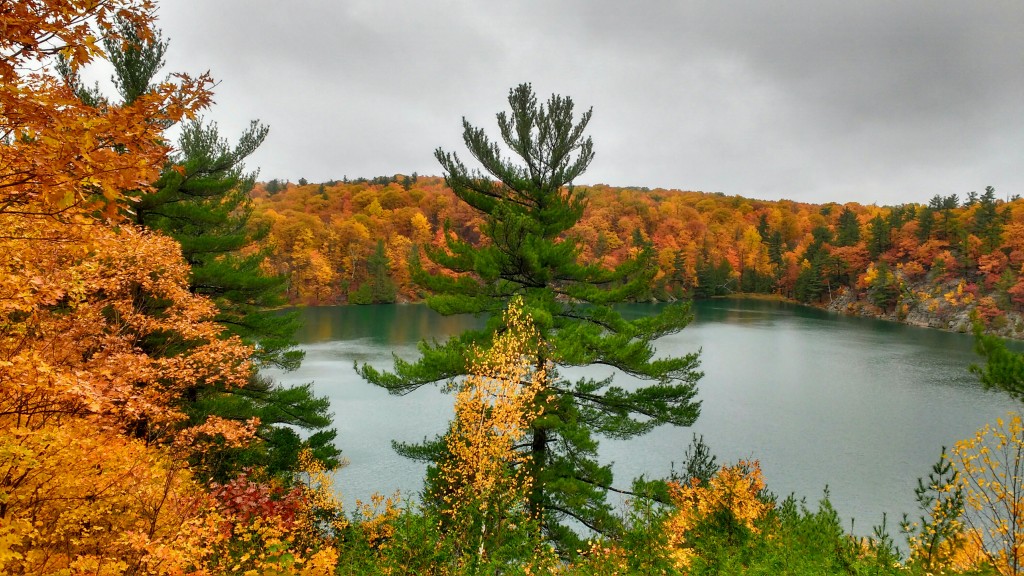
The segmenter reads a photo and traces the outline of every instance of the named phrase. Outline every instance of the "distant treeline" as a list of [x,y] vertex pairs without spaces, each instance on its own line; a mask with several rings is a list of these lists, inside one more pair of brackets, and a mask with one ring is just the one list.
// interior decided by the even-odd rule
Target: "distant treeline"
[[[933,197],[928,203],[892,206],[757,200],[717,193],[586,185],[588,204],[581,222],[571,231],[584,258],[613,265],[650,243],[656,249],[659,272],[650,293],[651,299],[704,298],[735,293],[767,293],[819,305],[846,293],[860,307],[898,316],[917,306],[939,313],[971,307],[988,323],[1005,321],[1006,312],[1024,311],[1024,202],[1017,196],[1003,201],[990,186],[980,193]],[[445,232],[479,242],[481,217],[455,198],[441,178],[412,175],[294,184],[274,180],[256,186],[254,223],[270,228],[271,266],[290,277],[289,297],[294,304],[340,304],[415,300],[422,296],[408,278],[408,261],[425,244],[441,245]]]

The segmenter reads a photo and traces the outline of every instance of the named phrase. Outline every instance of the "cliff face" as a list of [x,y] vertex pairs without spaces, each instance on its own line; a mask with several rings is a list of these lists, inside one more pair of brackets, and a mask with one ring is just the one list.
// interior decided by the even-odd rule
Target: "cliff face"
[[873,303],[865,291],[843,287],[832,292],[832,300],[822,303],[826,309],[844,314],[884,319],[916,326],[966,333],[972,330],[974,317],[980,318],[984,323],[986,332],[1007,338],[1024,339],[1024,316],[1021,312],[999,310],[997,314],[984,297],[977,297],[970,286],[962,281],[949,281],[938,285],[925,281],[914,282],[903,279],[901,296],[896,304],[886,309],[881,308]]

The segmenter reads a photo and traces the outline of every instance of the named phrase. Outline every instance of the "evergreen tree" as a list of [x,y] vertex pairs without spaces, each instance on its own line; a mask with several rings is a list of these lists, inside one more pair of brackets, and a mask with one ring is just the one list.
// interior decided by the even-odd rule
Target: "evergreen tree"
[[[295,347],[294,332],[298,326],[297,315],[272,311],[284,304],[285,277],[266,274],[261,267],[267,251],[252,250],[270,230],[255,227],[249,222],[252,210],[250,194],[256,175],[244,171],[244,160],[261,145],[269,129],[254,121],[233,147],[219,135],[216,125],[195,120],[183,125],[177,149],[150,193],[140,195],[130,204],[136,224],[167,234],[180,243],[184,257],[191,267],[190,290],[210,298],[218,308],[217,320],[228,334],[235,334],[254,346],[256,366],[275,366],[289,370],[299,367],[303,353]],[[325,464],[336,465],[340,453],[334,446],[328,399],[314,397],[309,385],[285,388],[255,374],[247,387],[228,390],[212,387],[191,390],[182,400],[190,417],[200,421],[210,414],[237,420],[261,419],[257,436],[264,441],[246,450],[228,449],[210,455],[202,464],[206,473],[222,480],[245,467],[265,464],[273,474],[294,468],[300,448],[309,447]],[[152,80],[161,67],[167,44],[158,33],[142,39],[128,23],[118,23],[121,39],[103,41],[114,68],[114,84],[127,104],[153,90]],[[311,432],[309,439],[301,440],[295,428]]]
[[872,260],[876,259],[890,248],[892,244],[891,235],[892,228],[887,220],[882,218],[881,215],[876,215],[869,223],[867,246],[869,254]]
[[958,195],[954,194],[944,197],[937,195],[930,201],[929,206],[941,212],[943,220],[942,233],[942,238],[953,242],[957,241],[960,232],[958,223],[951,213],[960,206],[960,201]]
[[[430,259],[453,274],[431,275],[420,269],[412,270],[417,283],[429,290],[428,305],[442,314],[479,313],[490,315],[486,329],[458,334],[444,343],[421,342],[418,362],[396,359],[393,373],[381,372],[365,364],[359,368],[365,379],[400,395],[424,386],[466,375],[473,345],[486,349],[494,336],[503,330],[501,313],[510,297],[521,295],[525,312],[531,317],[542,337],[537,366],[555,365],[537,400],[540,416],[534,419],[524,446],[533,483],[527,504],[540,520],[547,535],[565,552],[577,549],[580,538],[563,522],[568,518],[598,532],[614,532],[619,525],[605,497],[613,482],[610,466],[597,463],[597,437],[628,438],[643,434],[662,424],[691,425],[699,413],[696,391],[698,355],[654,359],[652,341],[681,329],[690,321],[689,305],[679,304],[663,307],[659,313],[629,321],[610,305],[644,296],[654,275],[653,253],[648,246],[615,270],[580,262],[580,248],[565,233],[580,219],[587,199],[571,185],[593,159],[592,140],[583,134],[592,114],[589,110],[574,122],[572,99],[556,95],[539,105],[529,83],[510,90],[511,114],[497,114],[501,139],[519,159],[508,159],[484,131],[463,120],[465,144],[489,175],[467,169],[457,155],[438,149],[435,154],[455,195],[486,218],[481,230],[488,240],[477,247],[449,234],[446,248],[425,250]],[[649,384],[625,387],[613,385],[612,377],[571,381],[558,375],[558,368],[603,364]],[[421,447],[405,452],[441,458],[439,451]]]
[[677,298],[683,298],[689,288],[689,282],[686,274],[685,253],[681,249],[674,252],[673,265],[673,271],[671,277],[672,295]]
[[730,286],[732,282],[733,270],[728,260],[724,258],[716,262],[712,261],[705,251],[698,260],[696,264],[697,285],[694,291],[694,297],[703,299],[726,295],[732,292]]
[[912,220],[916,217],[916,206],[913,204],[902,204],[897,206],[892,207],[887,217],[887,222],[892,230],[898,230],[906,223]]
[[975,346],[976,352],[987,359],[984,366],[972,365],[969,370],[979,376],[981,382],[985,388],[999,390],[1004,392],[1017,401],[1024,401],[1024,354],[1012,351],[1008,347],[1006,341],[996,336],[983,334],[984,326],[976,322],[974,330],[976,339]]
[[894,309],[898,303],[901,292],[900,284],[898,279],[892,271],[887,263],[883,262],[879,262],[876,269],[876,273],[867,290],[868,296],[875,305],[886,311]]
[[762,213],[759,217],[757,226],[756,228],[759,235],[765,241],[769,236],[770,231],[770,227],[768,222],[768,218],[766,213]]
[[391,278],[391,264],[386,252],[383,240],[378,240],[375,250],[366,260],[368,279],[355,292],[350,295],[350,301],[355,304],[392,303],[397,299],[397,286]]
[[595,258],[600,259],[604,257],[608,252],[608,247],[609,245],[607,237],[603,230],[599,230],[597,236],[594,249],[594,254]]
[[815,260],[804,266],[798,275],[794,287],[794,297],[801,302],[810,302],[819,300],[822,294],[825,290],[825,284],[822,279],[821,260],[816,258]]
[[988,186],[978,202],[978,207],[975,212],[972,230],[983,242],[983,250],[987,252],[993,251],[1001,244],[1004,219],[1004,215],[998,212],[994,187]]
[[840,214],[838,221],[836,240],[836,246],[854,246],[860,241],[860,225],[856,214],[846,206]]
[[929,240],[935,225],[935,211],[930,204],[922,208],[917,215],[918,225],[917,238],[919,242],[923,243]]
[[812,263],[818,259],[819,254],[829,254],[826,245],[832,243],[832,234],[829,228],[822,226],[818,226],[811,230],[812,236],[812,241],[805,250],[803,257]]

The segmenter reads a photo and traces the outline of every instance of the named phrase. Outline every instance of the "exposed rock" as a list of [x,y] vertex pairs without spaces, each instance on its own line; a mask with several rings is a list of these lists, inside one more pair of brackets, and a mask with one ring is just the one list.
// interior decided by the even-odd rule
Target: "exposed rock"
[[[895,310],[883,310],[871,303],[865,292],[846,288],[832,291],[830,301],[821,304],[824,308],[842,314],[869,317],[900,322],[911,325],[964,333],[972,331],[973,322],[972,317],[978,310],[978,299],[971,294],[963,292],[962,282],[952,281],[936,286],[925,281],[911,282],[901,278],[904,282],[903,296]],[[1007,338],[1024,339],[1024,314],[1017,311],[1004,311],[991,319],[986,327],[986,332]]]

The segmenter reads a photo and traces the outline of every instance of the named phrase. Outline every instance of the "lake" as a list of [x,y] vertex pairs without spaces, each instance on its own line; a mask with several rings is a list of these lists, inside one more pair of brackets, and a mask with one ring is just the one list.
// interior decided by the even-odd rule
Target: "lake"
[[[973,337],[867,319],[843,317],[816,309],[763,300],[714,300],[695,303],[693,323],[681,332],[657,341],[658,354],[682,354],[701,348],[700,417],[692,428],[663,427],[633,441],[601,441],[602,461],[613,461],[617,486],[628,488],[633,476],[664,477],[673,462],[679,462],[694,433],[701,434],[721,464],[754,457],[760,461],[770,491],[783,496],[793,493],[816,505],[826,486],[846,527],[866,535],[887,511],[892,529],[904,513],[917,514],[914,493],[918,477],[926,476],[941,450],[1018,407],[1007,395],[984,391],[967,369],[974,362]],[[482,320],[471,317],[441,317],[422,305],[382,305],[378,306],[304,308],[299,311],[304,325],[298,336],[307,355],[300,370],[289,373],[271,370],[265,372],[285,384],[313,382],[316,393],[330,398],[339,435],[337,442],[350,463],[336,475],[336,486],[350,511],[354,499],[366,500],[374,491],[412,496],[421,489],[425,466],[395,455],[390,441],[418,441],[444,431],[452,413],[452,398],[429,386],[403,396],[393,396],[361,379],[352,368],[356,361],[388,369],[394,354],[414,360],[420,339],[443,339],[467,327],[481,326]],[[564,371],[567,376],[605,376],[608,368]],[[657,304],[624,306],[626,314],[648,314]]]

